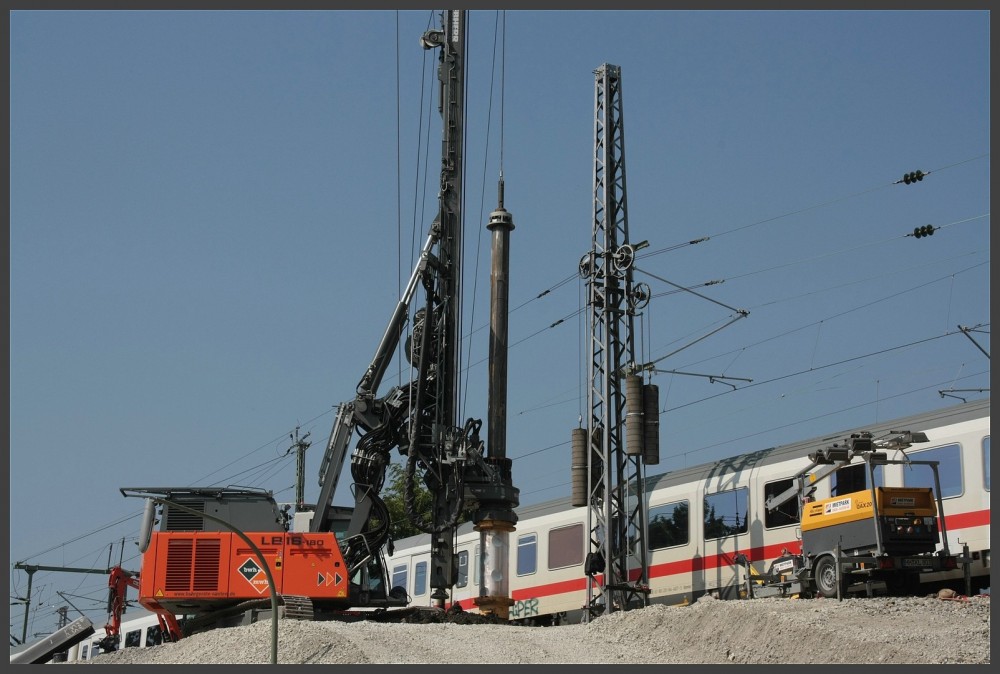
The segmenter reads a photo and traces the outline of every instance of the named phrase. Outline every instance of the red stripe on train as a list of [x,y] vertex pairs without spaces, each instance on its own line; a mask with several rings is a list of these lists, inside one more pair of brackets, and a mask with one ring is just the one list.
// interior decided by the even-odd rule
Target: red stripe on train
[[[728,567],[735,565],[735,553],[723,553],[700,556],[659,564],[650,565],[649,570],[650,579],[666,576],[710,570],[724,566]],[[587,578],[575,579],[521,589],[512,591],[511,597],[514,601],[586,590]],[[785,551],[795,554],[801,552],[801,543],[797,538],[780,543],[741,550],[751,561],[780,557]],[[990,525],[990,510],[982,510],[945,516],[945,524],[949,532],[973,527]],[[637,573],[630,577],[634,582],[638,577]]]
[[585,577],[527,588],[519,590],[514,590],[511,594],[511,598],[515,601],[543,596],[547,596],[569,592],[586,590],[587,580],[586,576]]
[[955,530],[969,528],[979,526],[990,526],[990,510],[986,510],[972,511],[945,516],[945,526],[949,532]]

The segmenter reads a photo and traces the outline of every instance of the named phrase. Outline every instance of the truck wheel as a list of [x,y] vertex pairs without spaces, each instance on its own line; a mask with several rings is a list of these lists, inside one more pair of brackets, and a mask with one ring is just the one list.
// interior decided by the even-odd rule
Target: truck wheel
[[836,598],[837,594],[837,575],[836,562],[832,556],[827,555],[822,557],[818,560],[814,569],[814,581],[819,594],[826,598]]

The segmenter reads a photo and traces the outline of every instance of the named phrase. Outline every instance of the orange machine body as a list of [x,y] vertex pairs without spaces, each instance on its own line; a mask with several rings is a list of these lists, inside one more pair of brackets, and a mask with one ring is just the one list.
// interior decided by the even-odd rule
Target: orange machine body
[[[271,586],[257,553],[238,536],[230,532],[199,532],[157,532],[152,534],[149,546],[144,553],[139,585],[139,603],[150,611],[165,610],[181,614],[217,609],[255,599],[269,599]],[[274,580],[277,594],[309,597],[314,603],[337,607],[348,605],[348,577],[340,548],[334,533],[251,532],[246,534],[261,552]]]

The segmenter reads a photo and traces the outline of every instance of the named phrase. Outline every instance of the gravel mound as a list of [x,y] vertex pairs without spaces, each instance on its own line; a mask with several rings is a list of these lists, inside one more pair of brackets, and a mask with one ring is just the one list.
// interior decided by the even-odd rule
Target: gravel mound
[[[689,606],[654,606],[600,617],[586,624],[551,627],[523,627],[496,624],[337,622],[301,622],[283,619],[279,624],[278,664],[479,664],[483,663],[698,664],[730,663],[813,664],[990,664],[990,598],[985,596],[945,600],[931,596],[922,598],[853,598],[840,601],[824,599],[768,599],[725,601],[704,597]],[[100,656],[93,664],[269,664],[271,625],[267,620],[250,625],[214,630],[152,648],[130,649]]]

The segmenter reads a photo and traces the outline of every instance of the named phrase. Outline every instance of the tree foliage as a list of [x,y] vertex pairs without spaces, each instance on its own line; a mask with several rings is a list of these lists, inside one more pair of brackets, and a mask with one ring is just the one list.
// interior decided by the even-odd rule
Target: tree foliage
[[[386,481],[381,496],[388,509],[390,518],[390,535],[393,540],[398,540],[422,533],[410,520],[407,514],[405,496],[406,482],[405,469],[403,465],[392,463],[387,467]],[[432,496],[420,476],[414,476],[414,496],[416,511],[424,520],[429,520],[433,504]]]
[[[385,481],[381,496],[388,509],[390,521],[390,535],[393,541],[423,533],[410,519],[407,513],[405,497],[406,483],[405,466],[392,463],[387,468]],[[416,513],[423,522],[430,522],[433,508],[433,497],[419,473],[414,476],[413,489]],[[472,513],[466,508],[457,520],[458,524],[472,520]]]

